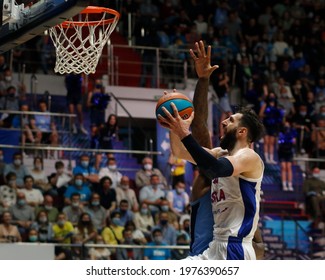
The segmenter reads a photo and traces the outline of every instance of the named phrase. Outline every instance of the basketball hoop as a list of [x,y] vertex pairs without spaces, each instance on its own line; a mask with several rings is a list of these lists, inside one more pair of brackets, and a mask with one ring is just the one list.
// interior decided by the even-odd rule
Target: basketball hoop
[[89,6],[81,12],[79,16],[79,22],[71,18],[58,25],[49,29],[50,36],[56,48],[56,62],[54,71],[61,74],[72,73],[78,74],[83,73],[88,74],[95,73],[98,62],[104,47],[117,24],[121,14],[112,9],[101,7]]

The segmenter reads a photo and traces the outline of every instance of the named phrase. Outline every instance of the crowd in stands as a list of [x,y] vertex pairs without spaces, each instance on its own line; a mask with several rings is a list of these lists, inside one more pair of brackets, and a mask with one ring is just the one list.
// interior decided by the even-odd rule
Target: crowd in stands
[[[46,174],[43,168],[43,157],[34,157],[33,166],[29,168],[23,162],[23,156],[19,153],[14,153],[11,163],[1,165],[0,202],[0,242],[25,242],[56,243],[56,259],[178,259],[187,254],[187,250],[174,249],[130,248],[85,247],[84,244],[105,244],[116,245],[120,244],[133,245],[188,245],[190,241],[189,224],[189,197],[185,190],[185,183],[179,180],[173,188],[167,185],[165,177],[158,168],[154,168],[150,157],[143,157],[143,167],[135,174],[135,181],[124,175],[119,171],[113,154],[107,154],[107,163],[96,168],[92,163],[90,156],[86,154],[82,154],[70,173],[62,161],[55,161],[55,172],[51,174]],[[59,244],[80,244],[71,248]],[[4,163],[1,157],[0,163]]]

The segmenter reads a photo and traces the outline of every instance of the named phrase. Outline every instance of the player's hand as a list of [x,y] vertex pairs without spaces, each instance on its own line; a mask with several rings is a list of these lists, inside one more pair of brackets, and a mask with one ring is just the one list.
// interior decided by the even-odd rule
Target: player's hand
[[218,65],[211,66],[210,62],[211,60],[211,46],[207,46],[207,52],[206,52],[204,44],[202,40],[199,40],[201,41],[195,43],[196,53],[191,49],[190,50],[190,54],[195,64],[195,68],[198,76],[200,78],[209,78],[213,71],[219,67]]
[[194,111],[188,119],[184,120],[181,118],[174,103],[172,101],[171,103],[171,108],[172,106],[174,116],[170,114],[168,110],[164,107],[162,107],[162,109],[167,117],[163,117],[160,115],[158,115],[158,119],[161,125],[164,127],[169,129],[182,140],[185,137],[190,134],[190,126],[194,117]]

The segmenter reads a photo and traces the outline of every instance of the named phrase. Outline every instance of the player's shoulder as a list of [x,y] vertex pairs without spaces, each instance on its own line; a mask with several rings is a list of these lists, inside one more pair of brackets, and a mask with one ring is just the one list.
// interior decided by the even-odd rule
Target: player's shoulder
[[248,159],[252,160],[257,161],[257,163],[262,160],[260,156],[255,150],[248,147],[244,147],[246,148],[239,149],[236,153],[235,155],[238,157],[245,157],[243,158]]

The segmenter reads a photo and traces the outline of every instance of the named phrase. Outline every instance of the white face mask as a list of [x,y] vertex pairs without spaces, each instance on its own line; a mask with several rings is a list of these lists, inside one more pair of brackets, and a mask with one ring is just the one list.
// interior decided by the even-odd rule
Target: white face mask
[[144,169],[148,171],[148,170],[152,170],[152,164],[144,164]]
[[121,185],[121,187],[124,191],[125,190],[129,189],[129,186],[127,185]]
[[107,167],[111,170],[116,170],[117,168],[117,166],[115,165],[110,165]]

